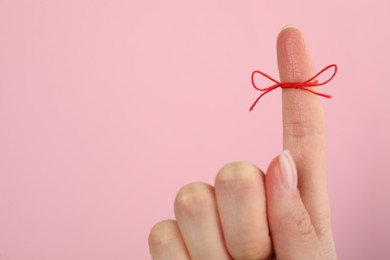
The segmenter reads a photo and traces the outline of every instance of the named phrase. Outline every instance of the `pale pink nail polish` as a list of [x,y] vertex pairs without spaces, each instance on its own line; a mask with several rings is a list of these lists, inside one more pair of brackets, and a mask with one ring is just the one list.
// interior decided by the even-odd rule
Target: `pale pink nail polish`
[[280,163],[282,182],[286,189],[291,190],[296,190],[297,188],[297,172],[295,164],[293,159],[291,155],[288,151],[289,150],[284,150],[280,156]]

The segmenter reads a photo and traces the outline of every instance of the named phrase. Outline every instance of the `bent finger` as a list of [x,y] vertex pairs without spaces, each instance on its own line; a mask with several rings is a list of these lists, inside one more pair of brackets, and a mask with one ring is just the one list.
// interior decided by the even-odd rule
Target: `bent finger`
[[215,196],[213,187],[204,183],[192,183],[183,187],[177,194],[175,202],[175,214],[178,225],[192,260],[203,259],[231,259],[225,247],[221,228],[219,220]]
[[272,252],[272,248],[266,212],[266,203],[263,173],[255,166],[249,163],[243,162],[235,162],[226,165],[220,170],[216,178],[215,187],[218,209],[221,221],[226,246],[231,256],[235,259],[268,259]]
[[154,225],[150,233],[148,241],[149,245],[150,252],[153,260],[169,260],[173,259],[182,260],[190,260],[189,256],[182,237],[179,231],[176,221],[172,220],[166,220],[158,223]]

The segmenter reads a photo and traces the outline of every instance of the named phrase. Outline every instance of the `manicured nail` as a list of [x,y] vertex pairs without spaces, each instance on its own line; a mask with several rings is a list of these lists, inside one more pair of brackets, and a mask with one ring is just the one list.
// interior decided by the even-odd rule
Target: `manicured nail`
[[295,164],[293,159],[290,153],[286,150],[284,150],[280,156],[280,162],[282,182],[286,189],[291,190],[296,190],[297,188],[297,172]]

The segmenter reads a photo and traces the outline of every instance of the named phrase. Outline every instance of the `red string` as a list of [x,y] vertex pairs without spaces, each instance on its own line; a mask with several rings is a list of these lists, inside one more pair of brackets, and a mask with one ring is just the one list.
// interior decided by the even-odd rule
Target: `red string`
[[[333,79],[337,72],[337,65],[333,64],[326,67],[309,79],[305,81],[301,82],[280,82],[274,79],[268,75],[260,71],[253,71],[251,78],[252,84],[255,89],[263,92],[255,101],[250,108],[249,111],[252,111],[259,100],[263,96],[269,92],[279,87],[283,89],[284,88],[290,88],[301,89],[326,98],[332,98],[332,96],[330,95],[314,91],[308,88],[325,85],[326,84]],[[257,87],[254,81],[254,77],[256,73],[258,73],[267,78],[276,84],[270,86],[266,88],[261,88]],[[330,68],[334,68],[334,72],[328,80],[319,83],[318,80],[315,80],[317,77]]]

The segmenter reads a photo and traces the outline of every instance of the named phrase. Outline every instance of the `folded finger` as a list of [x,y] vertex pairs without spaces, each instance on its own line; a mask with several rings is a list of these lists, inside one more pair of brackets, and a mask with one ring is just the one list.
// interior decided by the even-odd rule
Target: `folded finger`
[[216,204],[214,189],[212,186],[202,183],[193,183],[185,186],[178,192],[175,201],[175,214],[177,222],[187,248],[192,260],[203,259],[231,259],[225,247]]
[[263,180],[263,174],[258,168],[251,164],[244,162],[235,162],[227,165],[222,168],[216,177],[215,186],[218,208],[219,213],[226,245],[231,256],[235,259],[268,259],[272,252],[271,240],[269,234],[268,224],[266,210],[266,205],[265,190]]
[[181,260],[190,260],[189,256],[182,237],[179,231],[176,221],[172,220],[165,220],[154,225],[150,233],[149,238],[149,247],[151,255],[153,260],[170,260],[174,259]]

